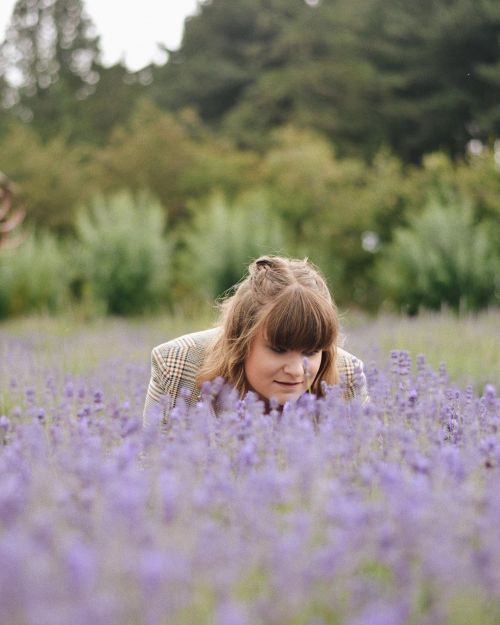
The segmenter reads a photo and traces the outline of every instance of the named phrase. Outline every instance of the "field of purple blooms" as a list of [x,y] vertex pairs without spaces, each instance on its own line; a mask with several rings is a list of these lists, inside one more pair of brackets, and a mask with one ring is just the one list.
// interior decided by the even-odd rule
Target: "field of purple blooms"
[[[205,389],[203,400],[191,414],[181,405],[172,413],[168,427],[142,429],[141,413],[149,372],[150,347],[186,329],[159,319],[148,322],[104,321],[81,327],[69,321],[40,319],[0,324],[0,623],[8,625],[500,625],[500,403],[495,386],[498,381],[498,350],[481,385],[463,385],[461,374],[450,377],[445,365],[434,367],[415,349],[418,322],[411,326],[412,355],[403,349],[385,350],[386,339],[398,324],[378,322],[348,330],[347,348],[364,358],[371,399],[367,405],[343,402],[339,386],[320,401],[306,395],[295,405],[267,415],[253,396],[239,402],[227,389],[218,394],[224,410],[215,418],[210,406],[219,386]],[[455,342],[441,349],[444,361],[459,351],[465,364],[483,326],[485,345],[495,344],[492,313],[474,322],[474,339],[468,344],[468,330],[452,331]],[[434,345],[443,338],[436,332]]]

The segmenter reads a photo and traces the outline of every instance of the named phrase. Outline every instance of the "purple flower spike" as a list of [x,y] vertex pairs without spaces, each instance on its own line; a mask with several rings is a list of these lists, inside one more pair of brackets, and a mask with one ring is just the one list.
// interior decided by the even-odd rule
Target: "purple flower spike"
[[[444,368],[436,372],[419,354],[414,371],[409,352],[394,349],[388,364],[378,357],[366,369],[371,400],[365,404],[344,399],[345,386],[323,384],[324,397],[307,394],[282,406],[250,392],[243,399],[221,379],[204,385],[197,404],[183,391],[177,395],[175,408],[166,393],[141,422],[149,369],[143,358],[149,330],[145,323],[137,334],[109,320],[101,337],[102,357],[87,371],[84,349],[94,328],[81,328],[69,342],[69,351],[60,358],[65,345],[46,336],[26,341],[6,336],[8,325],[0,328],[0,450],[0,611],[0,623],[103,625],[183,623],[225,625],[286,624],[401,625],[446,623],[466,601],[469,622],[485,622],[498,602],[500,571],[498,520],[500,516],[500,401],[492,383],[480,393],[450,382]],[[78,378],[67,374],[69,352],[75,355]],[[354,366],[354,384],[362,373]]]
[[484,393],[482,394],[489,400],[493,400],[496,396],[496,387],[492,384],[487,384],[484,389]]
[[217,625],[250,625],[249,621],[246,618],[241,606],[233,600],[228,600],[220,604],[217,610]]

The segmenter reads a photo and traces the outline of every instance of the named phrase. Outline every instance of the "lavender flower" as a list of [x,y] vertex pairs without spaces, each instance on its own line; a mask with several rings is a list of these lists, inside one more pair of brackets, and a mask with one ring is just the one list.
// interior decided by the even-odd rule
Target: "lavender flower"
[[[8,342],[9,375],[0,376],[2,406],[0,420],[0,553],[0,623],[47,625],[202,623],[221,625],[323,625],[334,622],[356,625],[393,625],[445,623],[457,608],[457,597],[473,597],[469,605],[471,625],[494,620],[494,611],[500,602],[500,542],[497,528],[500,511],[500,402],[491,383],[478,397],[472,386],[463,389],[452,384],[445,370],[436,371],[419,355],[414,372],[408,351],[395,350],[386,365],[371,362],[366,370],[371,403],[345,402],[341,386],[324,387],[324,398],[308,393],[281,408],[250,393],[242,400],[220,380],[204,385],[198,404],[190,410],[183,395],[173,411],[168,402],[141,427],[142,404],[149,371],[141,361],[145,340],[131,332],[112,343],[124,353],[104,348],[101,360],[77,376],[63,370],[59,343],[49,366],[34,342]],[[83,359],[74,370],[85,370]]]

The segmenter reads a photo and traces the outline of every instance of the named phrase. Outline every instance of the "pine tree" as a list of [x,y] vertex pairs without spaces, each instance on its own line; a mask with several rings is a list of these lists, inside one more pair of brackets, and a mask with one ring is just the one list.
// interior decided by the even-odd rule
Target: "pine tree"
[[92,93],[99,79],[98,64],[100,53],[99,40],[92,22],[85,12],[82,0],[17,0],[5,38],[0,48],[0,78],[3,82],[2,98],[4,107],[13,109],[18,116],[25,121],[33,121],[38,130],[46,136],[70,126],[75,107]]
[[378,117],[385,141],[406,160],[418,161],[424,153],[443,150],[454,156],[463,155],[469,140],[475,138],[486,141],[500,133],[500,8],[498,0],[421,0],[417,3],[406,0],[373,0],[362,34],[365,45],[365,54],[373,68],[373,75],[377,96],[371,105]]

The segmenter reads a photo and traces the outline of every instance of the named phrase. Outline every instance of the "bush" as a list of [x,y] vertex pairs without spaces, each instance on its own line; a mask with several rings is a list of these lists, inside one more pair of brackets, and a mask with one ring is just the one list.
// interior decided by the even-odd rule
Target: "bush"
[[194,112],[188,109],[176,114],[160,110],[147,100],[142,100],[137,105],[128,123],[123,127],[116,127],[109,141],[98,153],[88,169],[102,192],[109,193],[125,189],[133,191],[148,189],[158,198],[168,211],[169,223],[173,226],[186,218],[186,208],[189,201],[205,198],[217,188],[233,196],[253,182],[258,165],[258,155],[236,149],[222,137],[209,134]]
[[116,128],[108,144],[98,153],[91,169],[100,188],[104,193],[115,193],[125,189],[135,193],[146,188],[167,207],[170,222],[175,222],[185,211],[186,195],[184,177],[193,166],[195,157],[195,145],[183,123],[173,115],[159,111],[149,101],[140,101],[127,126]]
[[211,299],[221,294],[241,279],[249,262],[263,253],[285,253],[287,238],[286,229],[282,221],[277,216],[270,214],[266,193],[255,191],[239,199],[236,203],[231,205],[219,194],[214,195],[206,204],[199,204],[192,207],[194,217],[181,237],[183,248],[180,258],[179,269],[180,291],[186,286],[192,288],[191,295]]
[[29,215],[30,222],[41,228],[51,229],[63,233],[70,233],[73,228],[76,209],[79,203],[85,202],[95,193],[91,189],[91,181],[87,172],[87,160],[90,155],[88,148],[70,145],[64,136],[57,136],[44,143],[31,127],[14,123],[1,141],[0,169],[20,187]]
[[69,295],[70,269],[60,245],[54,236],[46,232],[41,232],[36,234],[30,233],[17,249],[0,251],[0,317],[4,317],[44,311],[55,312],[59,310],[67,303]]
[[498,274],[499,256],[490,237],[490,232],[495,230],[485,222],[475,225],[471,206],[464,200],[446,205],[437,201],[431,202],[422,214],[411,219],[409,227],[397,228],[393,241],[382,254],[376,272],[379,283],[391,301],[413,314],[421,307],[437,310],[445,305],[456,311],[473,311],[499,303],[495,291],[495,278]]
[[84,293],[90,290],[91,299],[101,304],[109,313],[122,315],[132,314],[154,308],[167,298],[170,274],[170,248],[164,239],[165,215],[160,204],[143,193],[136,196],[123,192],[106,199],[102,197],[94,199],[89,209],[81,211],[77,219],[77,234],[80,245],[79,252],[82,263],[82,274],[84,282]]

